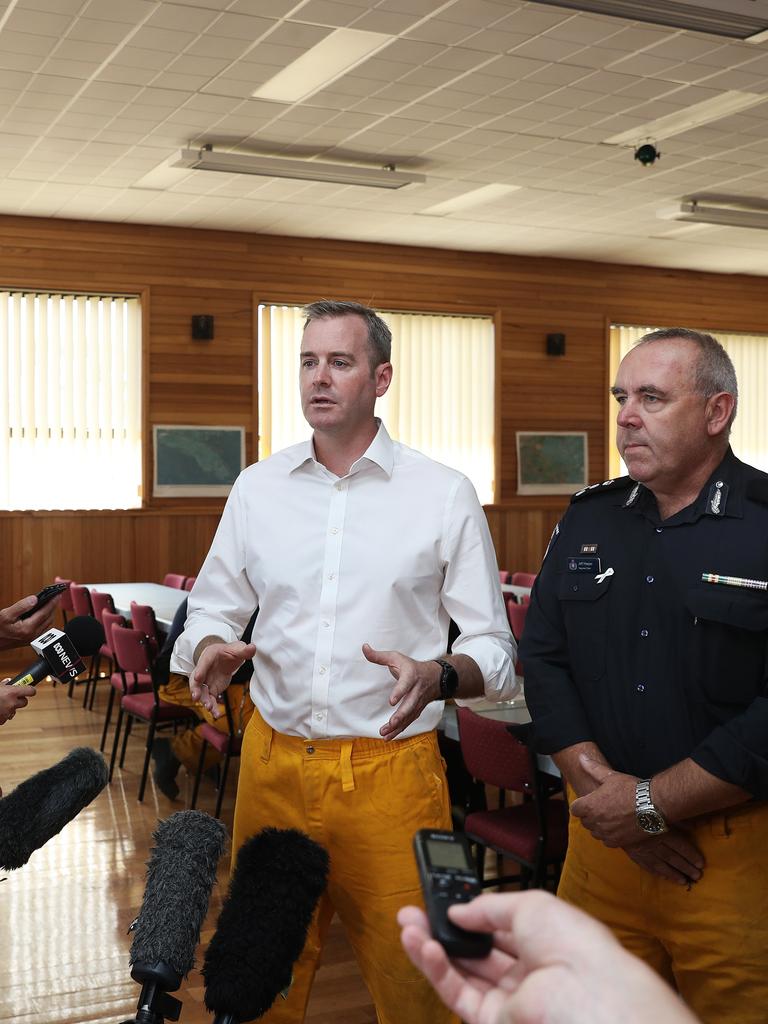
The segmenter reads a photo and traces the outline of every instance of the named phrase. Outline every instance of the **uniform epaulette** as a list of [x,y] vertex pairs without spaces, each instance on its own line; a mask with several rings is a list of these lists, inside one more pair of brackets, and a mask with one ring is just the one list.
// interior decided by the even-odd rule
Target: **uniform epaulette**
[[590,485],[576,492],[571,498],[571,503],[596,494],[616,490],[630,486],[633,482],[629,474],[621,477],[607,480],[601,483]]
[[760,503],[768,505],[768,476],[761,476],[748,481],[746,488],[746,493],[747,497]]

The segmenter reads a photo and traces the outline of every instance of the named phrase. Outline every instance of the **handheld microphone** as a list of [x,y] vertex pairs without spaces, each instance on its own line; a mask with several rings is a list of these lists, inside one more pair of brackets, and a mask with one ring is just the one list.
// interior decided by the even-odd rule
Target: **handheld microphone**
[[207,951],[202,972],[206,982],[205,1005],[215,1015],[214,1024],[240,1024],[260,1017],[268,1011],[278,994],[290,987],[293,966],[303,950],[312,916],[327,883],[329,860],[327,851],[300,831],[268,828],[248,840],[239,850],[229,892],[221,911],[216,930]]
[[0,799],[0,867],[5,870],[13,870],[26,864],[33,852],[44,845],[101,792],[108,782],[108,769],[103,756],[88,747],[74,748],[62,761],[38,773],[20,784],[7,796]]
[[48,675],[52,675],[62,682],[67,682],[79,675],[85,668],[81,655],[89,656],[97,653],[105,639],[103,627],[96,619],[90,616],[78,616],[69,621],[64,632],[51,628],[31,642],[31,646],[40,656],[32,666],[12,679],[7,685],[36,685]]
[[129,1024],[161,1024],[165,1017],[177,1021],[182,1003],[167,993],[178,989],[183,978],[193,966],[194,952],[208,908],[210,894],[216,879],[217,865],[226,841],[226,829],[221,822],[202,812],[190,810],[175,813],[159,824],[153,835],[156,845],[152,851],[147,867],[147,880],[141,909],[131,928],[134,933],[130,952],[131,976],[142,985],[136,1016]]

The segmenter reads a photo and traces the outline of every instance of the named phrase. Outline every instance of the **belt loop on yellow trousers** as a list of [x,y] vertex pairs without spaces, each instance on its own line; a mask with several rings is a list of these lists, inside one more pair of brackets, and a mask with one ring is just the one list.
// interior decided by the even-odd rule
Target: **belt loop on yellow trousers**
[[342,784],[342,788],[344,792],[349,792],[355,790],[355,781],[352,767],[351,754],[352,756],[353,741],[343,741],[341,745],[340,761]]
[[262,744],[261,761],[266,764],[270,760],[271,747],[273,735],[273,729],[262,719],[260,723],[262,739]]

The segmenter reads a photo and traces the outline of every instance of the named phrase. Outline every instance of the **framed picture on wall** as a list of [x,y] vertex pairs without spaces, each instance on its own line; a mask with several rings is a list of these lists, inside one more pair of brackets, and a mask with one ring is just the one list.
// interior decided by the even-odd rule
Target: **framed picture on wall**
[[235,480],[245,465],[245,431],[244,427],[155,425],[153,429],[154,453],[153,497],[196,497],[227,496]]
[[517,494],[524,495],[570,494],[587,485],[587,475],[588,457],[586,432],[531,432],[516,432],[518,479]]

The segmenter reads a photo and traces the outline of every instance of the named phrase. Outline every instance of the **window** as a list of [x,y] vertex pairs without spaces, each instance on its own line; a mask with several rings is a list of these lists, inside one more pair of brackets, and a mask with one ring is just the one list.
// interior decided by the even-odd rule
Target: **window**
[[[464,473],[473,482],[481,502],[486,504],[494,501],[494,325],[490,317],[381,312],[392,332],[393,382],[386,396],[377,403],[377,412],[394,438]],[[303,320],[301,306],[260,306],[259,458],[309,437],[309,429],[301,411],[298,381],[299,356]]]
[[141,325],[139,297],[58,294],[0,291],[0,509],[89,509],[138,507],[141,503]]
[[[739,388],[738,412],[731,430],[731,443],[737,458],[768,472],[768,409],[763,396],[765,382],[768,378],[768,335],[716,331],[705,327],[698,329],[711,334],[722,344],[734,364]],[[651,327],[612,325],[610,329],[611,383],[613,383],[621,359],[643,335],[659,328]],[[626,469],[616,449],[615,401],[610,397],[611,406],[610,427],[610,476],[618,476],[626,473]]]

